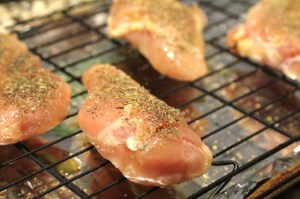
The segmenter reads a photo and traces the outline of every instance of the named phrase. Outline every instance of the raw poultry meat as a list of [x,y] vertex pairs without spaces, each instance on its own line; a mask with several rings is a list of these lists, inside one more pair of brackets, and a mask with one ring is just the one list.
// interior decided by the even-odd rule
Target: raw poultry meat
[[247,57],[255,61],[283,71],[284,74],[293,79],[300,80],[300,0],[262,0],[250,10],[247,16],[246,22],[233,28],[228,34],[227,41],[229,47],[234,52],[242,56]]
[[55,126],[67,115],[70,98],[70,88],[61,78],[49,71],[41,67],[40,59],[29,52],[25,44],[20,41],[13,35],[0,35],[0,121],[0,145],[10,144],[18,142],[38,134],[44,133]]
[[[108,198],[119,199],[130,198],[134,198],[154,187],[137,184],[130,181],[124,181],[100,193],[92,198],[99,199]],[[89,178],[90,182],[89,183],[90,185],[88,189],[91,189],[91,192],[96,192],[103,188],[108,186],[113,183],[123,178],[122,174],[113,164],[109,164],[93,172],[92,178]],[[147,199],[153,199],[162,198],[171,199],[175,198],[173,195],[174,191],[169,189],[173,188],[168,186],[168,189],[161,189],[158,191],[153,192],[153,193],[147,196]],[[95,150],[93,150],[89,153],[88,164],[90,164],[92,168],[99,166],[103,161],[107,161],[103,157],[99,156],[99,153]]]
[[200,8],[195,4],[188,6],[176,0],[114,0],[113,4],[110,10],[110,15],[108,20],[109,36],[116,38],[123,38],[127,40],[143,54],[147,58],[154,68],[162,74],[177,80],[188,81],[194,80],[206,74],[207,70],[206,64],[204,58],[204,44],[202,36],[203,29],[206,24],[206,17]]
[[78,114],[78,119],[79,125],[103,157],[108,159],[131,181],[147,185],[164,186],[182,182],[191,179],[195,178],[206,172],[211,164],[212,158],[212,154],[206,145],[200,140],[199,136],[190,129],[178,110],[170,107],[164,102],[155,97],[124,73],[110,65],[95,65],[86,72],[83,77],[83,82],[89,94]]

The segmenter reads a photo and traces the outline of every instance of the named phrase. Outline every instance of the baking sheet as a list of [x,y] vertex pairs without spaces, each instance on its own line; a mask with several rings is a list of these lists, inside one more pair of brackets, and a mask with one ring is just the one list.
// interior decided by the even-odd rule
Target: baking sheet
[[[163,77],[151,68],[147,61],[124,41],[116,40],[112,41],[105,36],[106,32],[107,5],[100,2],[95,2],[69,10],[65,14],[57,13],[51,17],[15,26],[12,30],[16,30],[21,32],[20,36],[30,49],[42,57],[44,66],[58,74],[68,82],[72,89],[72,103],[70,109],[70,115],[59,125],[47,133],[21,143],[30,151],[46,147],[33,154],[43,160],[45,164],[52,168],[81,189],[87,194],[92,194],[104,190],[95,196],[101,198],[131,198],[153,189],[127,181],[116,168],[98,154],[89,143],[78,127],[76,115],[82,103],[86,96],[86,92],[80,81],[80,77],[87,68],[96,63],[114,63],[151,91],[155,95],[166,101],[169,105],[179,108],[193,129],[202,137],[215,155],[215,160],[234,160],[241,166],[245,165],[266,152],[287,141],[291,138],[280,133],[275,129],[265,127],[271,123],[276,123],[276,128],[285,132],[292,137],[299,136],[299,127],[300,112],[292,113],[300,107],[299,88],[274,75],[268,73],[246,60],[238,58],[226,50],[225,35],[229,28],[243,20],[244,12],[256,1],[235,1],[221,0],[219,1],[200,1],[200,4],[207,13],[209,24],[205,32],[206,44],[206,59],[210,70],[210,74],[192,83],[179,82]],[[46,196],[52,198],[77,198],[76,194],[70,191],[56,179],[26,156],[0,168],[0,187],[7,186],[24,177],[32,176],[0,192],[0,198],[6,196],[28,198],[34,195],[42,194],[49,189],[54,188]],[[192,181],[151,192],[144,198],[185,198],[233,171],[231,166],[212,166],[208,173]],[[233,178],[218,197],[233,192],[238,188],[238,197],[245,195],[254,185],[262,179],[257,177],[264,167],[277,161],[281,158],[291,153],[298,143],[294,143],[260,162],[249,169]],[[0,150],[10,155],[0,154],[0,160],[1,164],[21,155],[15,146],[1,146]],[[256,133],[257,135],[225,152],[222,150]],[[13,170],[18,174],[12,178],[2,175]],[[271,175],[274,170],[266,170],[264,175]],[[25,164],[29,169],[23,170]],[[276,101],[279,96],[283,98]],[[285,116],[290,116],[282,121]],[[249,181],[250,176],[255,176]],[[202,197],[206,198],[209,194]]]

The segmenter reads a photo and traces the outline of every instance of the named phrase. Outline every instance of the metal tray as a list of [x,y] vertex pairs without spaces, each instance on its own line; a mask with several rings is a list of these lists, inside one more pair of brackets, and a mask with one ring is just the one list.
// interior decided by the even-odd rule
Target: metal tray
[[[250,192],[249,187],[235,187],[249,181],[251,176],[259,176],[262,170],[282,157],[292,154],[300,139],[300,105],[299,84],[286,78],[279,73],[245,59],[240,58],[230,53],[225,44],[226,32],[236,24],[241,23],[245,13],[256,1],[230,0],[221,0],[215,1],[202,0],[198,1],[185,1],[199,3],[208,16],[208,25],[205,31],[206,51],[206,60],[209,67],[209,74],[190,83],[174,81],[155,72],[144,58],[124,40],[111,40],[106,35],[106,19],[110,1],[95,1],[82,3],[51,14],[24,21],[19,21],[9,29],[18,34],[19,38],[26,42],[32,52],[39,56],[46,67],[63,77],[72,87],[72,102],[69,115],[61,124],[45,134],[14,145],[0,147],[0,197],[17,198],[135,198],[200,198],[223,197],[227,189],[231,194],[237,190],[243,190],[239,196],[244,197]],[[207,144],[214,154],[214,163],[208,173],[192,181],[162,189],[163,188],[141,186],[130,182],[108,161],[102,158],[89,143],[78,126],[76,115],[86,96],[86,92],[81,81],[81,74],[94,63],[112,63],[126,72],[157,96],[172,106],[179,108],[191,126]],[[263,179],[257,178],[252,185],[256,185]],[[280,171],[287,167],[282,167],[274,171]],[[273,174],[270,170],[266,174]]]

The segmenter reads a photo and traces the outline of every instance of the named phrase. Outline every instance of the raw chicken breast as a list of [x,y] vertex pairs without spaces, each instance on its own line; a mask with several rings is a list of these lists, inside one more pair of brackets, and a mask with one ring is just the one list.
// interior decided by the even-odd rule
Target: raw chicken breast
[[[93,197],[93,198],[98,199],[115,199],[134,198],[138,196],[152,188],[151,186],[147,186],[134,183],[130,181],[124,181],[121,183],[117,184]],[[92,193],[96,192],[103,188],[108,186],[116,181],[118,181],[123,178],[122,173],[115,167],[111,164],[109,164],[93,172],[92,178],[89,178],[90,182],[89,181],[90,185],[88,189],[90,189]],[[161,189],[158,191],[156,191],[147,196],[147,199],[156,199],[160,198],[167,199],[171,199],[175,198],[173,190],[165,189]],[[92,169],[98,166],[105,161],[99,154],[97,151],[91,150],[88,159],[88,163]]]
[[113,4],[110,10],[110,15],[108,21],[109,35],[114,38],[123,38],[127,40],[143,54],[147,58],[154,68],[162,74],[177,80],[190,81],[194,80],[206,74],[207,68],[204,59],[204,44],[202,36],[203,29],[206,24],[206,18],[204,14],[196,4],[189,6],[183,4],[175,0],[114,0]]
[[124,73],[110,65],[95,65],[84,74],[83,78],[83,82],[89,94],[78,115],[78,119],[79,125],[99,151],[103,157],[108,159],[131,181],[147,185],[165,186],[181,182],[195,178],[206,172],[211,164],[212,158],[212,154],[206,145],[200,140],[199,136],[190,129],[178,110],[170,107],[164,102],[155,97]]
[[249,11],[245,24],[239,25],[231,30],[228,34],[227,42],[232,51],[242,56],[247,57],[257,62],[268,65],[280,70],[290,78],[300,80],[300,0],[262,0]]
[[10,144],[18,142],[35,135],[43,133],[57,125],[68,113],[68,107],[70,100],[70,91],[69,87],[61,78],[47,70],[40,67],[41,65],[39,58],[33,55],[28,51],[26,46],[13,35],[0,35],[0,121],[0,145]]

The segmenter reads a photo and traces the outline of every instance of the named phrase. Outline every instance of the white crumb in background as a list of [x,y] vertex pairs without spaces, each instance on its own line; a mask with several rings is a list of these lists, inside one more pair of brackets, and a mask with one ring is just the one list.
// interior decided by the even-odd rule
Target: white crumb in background
[[[29,5],[29,2],[21,2],[18,7],[19,8],[15,9],[16,11],[14,15],[15,18],[19,20],[27,20],[31,18],[32,17],[32,13],[28,11],[31,9],[30,3]],[[23,11],[17,11],[21,9]]]
[[32,7],[31,11],[32,9],[32,15],[33,17],[37,17],[42,15],[46,15],[48,14],[48,10],[50,9],[46,8],[45,3],[45,1],[39,0],[35,1],[33,1]]
[[[49,14],[56,11],[57,10],[62,10],[66,7],[67,7],[66,1],[62,0],[63,1],[56,1],[48,2],[47,6],[49,9]],[[79,3],[78,1],[77,5]]]
[[81,2],[81,0],[70,0],[68,1],[70,6],[73,6]]
[[83,2],[88,2],[93,1],[95,0],[37,0],[33,1],[28,1],[12,2],[6,3],[4,4],[0,2],[0,33],[3,32],[7,32],[11,26],[15,25],[17,20],[18,21],[25,21],[34,18],[49,15],[54,12],[61,10],[63,10],[71,6],[74,6]]
[[7,29],[3,28],[5,27],[0,27],[0,34],[8,34],[8,33]]
[[1,5],[0,6],[0,27],[5,27],[10,26],[14,24],[14,21],[11,17],[11,16],[5,6]]

